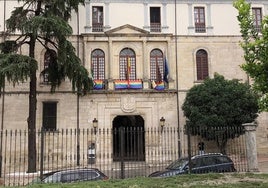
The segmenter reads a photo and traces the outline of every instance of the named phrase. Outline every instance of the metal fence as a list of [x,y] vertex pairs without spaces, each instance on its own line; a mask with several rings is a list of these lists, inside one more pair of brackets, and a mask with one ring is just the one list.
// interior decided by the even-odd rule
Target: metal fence
[[[103,172],[111,179],[136,177],[139,176],[146,176],[155,171],[164,169],[169,163],[183,156],[187,156],[190,150],[191,155],[198,154],[200,147],[200,142],[202,142],[204,152],[209,153],[216,153],[220,152],[214,140],[208,141],[202,140],[200,136],[194,136],[188,137],[183,131],[176,128],[147,128],[121,128],[119,129],[64,129],[50,132],[38,130],[36,134],[37,151],[36,156],[36,173],[27,173],[28,169],[28,152],[28,131],[24,130],[6,130],[1,133],[1,166],[0,170],[1,174],[1,179],[0,183],[5,186],[9,186],[26,185],[35,178],[47,172],[65,169],[84,168],[98,168]],[[235,163],[235,166],[238,171],[247,171],[247,165],[244,135],[228,140],[226,154],[230,156]]]

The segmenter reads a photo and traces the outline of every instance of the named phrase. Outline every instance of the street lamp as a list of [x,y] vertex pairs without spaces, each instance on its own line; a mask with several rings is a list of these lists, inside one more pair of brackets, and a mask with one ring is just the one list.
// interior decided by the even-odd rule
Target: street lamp
[[161,117],[160,121],[161,131],[162,132],[165,125],[165,121],[164,117]]
[[92,122],[93,122],[94,133],[96,136],[98,124],[98,121],[95,117]]

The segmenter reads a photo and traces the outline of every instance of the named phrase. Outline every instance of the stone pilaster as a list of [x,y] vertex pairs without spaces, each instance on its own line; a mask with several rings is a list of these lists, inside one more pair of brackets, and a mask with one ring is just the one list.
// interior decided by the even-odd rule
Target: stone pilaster
[[244,126],[246,133],[245,131],[246,146],[247,156],[248,164],[248,168],[250,172],[254,172],[259,171],[258,168],[257,150],[256,143],[256,130],[257,124],[255,123],[246,123],[242,125]]

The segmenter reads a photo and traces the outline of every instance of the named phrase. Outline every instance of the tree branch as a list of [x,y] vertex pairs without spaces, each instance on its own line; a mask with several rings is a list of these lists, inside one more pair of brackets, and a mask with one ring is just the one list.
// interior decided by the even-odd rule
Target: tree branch
[[[49,49],[45,43],[43,41],[47,42],[51,44],[53,45],[51,46],[54,46],[57,50],[58,48],[57,43],[53,42],[51,39],[44,37],[38,36],[37,40],[41,43],[42,47],[43,46],[47,49]],[[44,41],[39,40],[41,39]]]

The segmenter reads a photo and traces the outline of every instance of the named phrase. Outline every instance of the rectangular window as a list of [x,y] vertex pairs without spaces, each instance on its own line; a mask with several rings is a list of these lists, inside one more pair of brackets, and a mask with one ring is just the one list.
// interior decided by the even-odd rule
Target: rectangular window
[[257,32],[261,32],[262,15],[262,9],[260,8],[252,8],[253,22],[255,28]]
[[57,112],[57,102],[43,102],[43,128],[47,131],[55,131],[56,129]]
[[203,7],[194,7],[194,14],[195,28],[195,32],[198,33],[204,33],[206,32],[205,17],[205,8]]
[[161,32],[161,18],[160,7],[150,7],[150,31],[153,32]]
[[91,8],[93,9],[92,12],[92,31],[95,32],[103,32],[103,7],[99,6],[95,6]]

